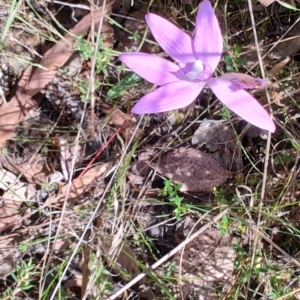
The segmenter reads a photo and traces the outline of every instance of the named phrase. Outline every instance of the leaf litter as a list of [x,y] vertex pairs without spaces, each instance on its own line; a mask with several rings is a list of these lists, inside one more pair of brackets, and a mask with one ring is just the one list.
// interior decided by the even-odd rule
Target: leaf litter
[[3,192],[0,210],[0,232],[3,227],[9,225],[14,224],[18,227],[18,221],[21,217],[19,211],[24,201],[34,201],[36,193],[36,186],[33,184],[22,182],[18,179],[16,175],[8,171],[0,170],[0,188]]
[[[64,38],[59,41],[49,50],[45,53],[40,63],[41,66],[35,70],[30,65],[25,71],[18,85],[16,95],[8,103],[4,103],[0,108],[0,146],[8,139],[15,137],[15,127],[25,118],[29,111],[37,107],[42,99],[40,95],[36,101],[32,98],[39,93],[43,94],[45,86],[53,79],[58,69],[65,64],[74,52],[71,46],[75,41],[75,36],[86,36],[92,21],[97,26],[99,25],[103,12],[101,10],[94,13],[93,18],[89,14],[82,19],[74,28],[70,33],[65,35]],[[110,4],[104,7],[106,14],[110,8]],[[111,31],[110,26],[106,22],[106,30]],[[105,46],[109,46],[109,44],[105,44]]]
[[[74,52],[73,48],[75,41],[73,35],[67,34],[57,44],[45,52],[41,64],[48,69],[32,69],[28,67],[19,81],[16,93],[7,97],[8,102],[0,107],[1,123],[1,142],[5,147],[1,156],[3,171],[1,190],[3,198],[1,204],[0,231],[4,237],[15,232],[23,237],[30,236],[30,240],[21,240],[30,246],[25,254],[40,264],[39,257],[46,253],[46,243],[40,241],[38,246],[32,246],[31,242],[46,238],[55,233],[61,206],[66,205],[61,231],[62,237],[51,246],[55,253],[50,266],[60,263],[58,259],[66,259],[66,252],[73,247],[99,201],[103,201],[85,240],[92,256],[82,259],[80,250],[70,269],[70,275],[62,286],[63,291],[74,297],[74,288],[79,288],[82,293],[86,291],[90,276],[102,263],[105,267],[104,277],[109,286],[105,291],[105,300],[117,290],[135,276],[139,276],[144,268],[175,247],[187,238],[188,232],[178,239],[180,229],[172,218],[173,204],[160,195],[163,176],[183,186],[178,195],[183,198],[182,205],[196,205],[205,211],[206,217],[189,207],[179,221],[187,221],[191,214],[200,227],[210,222],[213,214],[207,211],[223,208],[220,204],[232,199],[232,186],[224,184],[230,177],[245,166],[241,146],[260,161],[264,148],[263,132],[259,132],[254,128],[246,129],[241,121],[233,125],[215,119],[221,106],[210,106],[205,113],[199,106],[208,99],[203,94],[193,110],[188,109],[143,118],[135,117],[130,119],[129,112],[135,101],[153,88],[131,73],[126,73],[112,57],[107,75],[96,74],[97,79],[108,84],[96,90],[96,137],[90,151],[80,150],[79,162],[72,171],[72,160],[76,154],[71,151],[65,161],[68,171],[67,176],[62,176],[61,159],[63,152],[57,145],[56,140],[67,139],[71,149],[76,149],[73,127],[78,128],[79,119],[86,113],[79,147],[83,148],[91,142],[89,130],[91,114],[84,110],[77,93],[72,92],[74,78],[90,78],[89,62],[74,59],[74,65],[65,62]],[[230,292],[230,287],[236,285],[233,270],[234,261],[237,257],[233,245],[232,231],[228,227],[225,236],[213,224],[208,230],[186,246],[173,257],[175,267],[171,276],[177,280],[168,287],[176,299],[187,299],[191,296],[201,299],[219,299],[215,292]],[[162,54],[160,47],[147,42],[139,44],[152,37],[145,30],[144,16],[149,9],[144,3],[140,9],[131,9],[129,0],[123,7],[121,1],[110,1],[105,9],[109,9],[114,2],[114,12],[131,18],[113,17],[121,23],[117,30],[104,20],[105,47],[115,47],[119,51],[140,49],[144,52]],[[7,246],[1,239],[0,256],[0,275],[5,277],[12,273],[20,258],[17,239]],[[299,48],[296,42],[283,49],[277,48],[273,54],[279,49],[280,59],[290,56],[269,71],[279,81]],[[164,298],[159,291],[163,289],[147,279],[128,291],[136,296],[145,288],[151,289],[142,295],[147,299]],[[75,25],[72,32],[83,36],[89,31],[91,22],[89,13]],[[123,168],[118,170],[118,177],[106,196],[104,192],[121,157],[126,152],[127,156]],[[179,15],[180,10],[173,7],[171,19],[181,27],[187,25]],[[106,149],[81,177],[80,172],[87,167],[102,145]],[[97,296],[103,292],[100,285],[92,284],[87,297]],[[65,65],[74,70],[65,77],[57,72]],[[189,124],[196,120],[202,120],[197,130],[195,125],[181,127],[178,123]],[[30,121],[26,119],[37,106],[40,112]],[[128,142],[133,137],[135,153],[126,147]],[[39,147],[33,137],[45,140],[44,148]],[[233,231],[238,244],[240,232],[237,225]],[[230,194],[220,198],[215,192],[225,191]],[[133,39],[122,27],[129,29],[135,34]],[[96,11],[95,25],[99,23],[100,13]],[[175,114],[180,114],[180,121],[173,121]],[[117,244],[116,255],[109,256]],[[14,185],[10,190],[5,186],[7,182]],[[70,112],[76,108],[79,118]],[[105,237],[101,242],[98,233]],[[22,121],[22,129],[16,127]],[[249,151],[250,138],[253,142]],[[7,176],[14,178],[8,182]],[[48,226],[51,219],[53,227]],[[117,264],[112,263],[115,256]],[[56,85],[57,93],[52,90]],[[44,125],[45,133],[40,130]],[[112,143],[109,139],[116,136]],[[52,99],[62,104],[53,103]],[[67,182],[70,177],[70,188]]]

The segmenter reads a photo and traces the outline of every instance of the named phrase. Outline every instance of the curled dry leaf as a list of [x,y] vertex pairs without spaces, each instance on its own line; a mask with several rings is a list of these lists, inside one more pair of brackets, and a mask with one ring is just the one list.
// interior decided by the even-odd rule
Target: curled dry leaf
[[[95,182],[99,182],[102,178],[103,179],[107,171],[111,170],[112,165],[111,161],[91,168],[87,172],[83,174],[83,176],[74,180],[71,187],[70,187],[68,195],[68,199],[75,199],[81,197],[85,193],[89,192],[95,186]],[[64,197],[68,191],[68,184],[66,184],[61,190],[59,197],[59,201],[62,201]],[[54,203],[58,199],[57,196],[51,196],[46,202],[46,204]],[[105,189],[96,185],[97,191],[97,195],[101,195]]]
[[[15,136],[15,126],[25,118],[29,111],[37,107],[41,101],[45,86],[54,78],[57,70],[65,64],[74,52],[74,47],[73,47],[76,37],[81,36],[85,36],[90,28],[91,22],[94,22],[95,26],[99,25],[102,18],[102,15],[108,13],[111,8],[112,2],[110,2],[103,8],[93,12],[93,17],[90,13],[82,19],[73,29],[70,33],[65,35],[64,38],[59,41],[49,50],[45,53],[41,62],[42,68],[33,69],[31,66],[26,69],[18,85],[15,96],[8,102],[3,104],[0,108],[0,146],[5,141]],[[112,29],[105,18],[102,28],[102,31],[111,31],[111,36],[113,36]],[[110,46],[112,46],[113,42],[112,40]],[[32,98],[36,95],[35,99]]]
[[19,164],[12,160],[7,158],[4,154],[0,154],[0,161],[4,168],[10,171],[19,176],[20,175],[30,183],[39,183],[47,182],[47,177],[55,171],[53,165],[44,159],[41,154],[37,154],[29,161]]
[[162,155],[158,162],[150,165],[159,173],[171,179],[176,183],[181,183],[182,185],[181,191],[201,192],[210,192],[213,187],[217,187],[225,182],[231,174],[225,169],[212,157],[208,154],[196,149],[190,149],[180,148],[177,150],[171,151]]

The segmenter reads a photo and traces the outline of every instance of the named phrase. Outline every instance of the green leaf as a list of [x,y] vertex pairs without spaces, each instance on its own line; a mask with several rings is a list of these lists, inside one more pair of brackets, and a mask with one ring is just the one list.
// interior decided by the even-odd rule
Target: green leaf
[[34,285],[28,285],[26,286],[22,286],[20,289],[24,291],[27,290],[31,289],[32,288],[36,286]]
[[236,63],[236,64],[241,65],[246,63],[246,59],[242,58],[237,58]]
[[181,210],[179,208],[175,208],[177,209],[173,210],[173,212],[177,220],[179,219],[181,214]]
[[230,116],[231,114],[230,110],[226,107],[225,107],[223,108],[222,108],[220,112],[220,116],[221,116],[223,120],[227,120]]
[[120,82],[109,90],[106,96],[112,100],[115,99],[119,97],[123,94],[129,89],[133,86],[140,81],[140,77],[134,73],[128,73]]
[[173,200],[175,204],[179,207],[181,206],[181,203],[183,198],[179,197],[176,195],[176,196]]
[[12,273],[10,274],[11,276],[14,280],[15,281],[17,282],[18,280],[16,276],[16,274]]

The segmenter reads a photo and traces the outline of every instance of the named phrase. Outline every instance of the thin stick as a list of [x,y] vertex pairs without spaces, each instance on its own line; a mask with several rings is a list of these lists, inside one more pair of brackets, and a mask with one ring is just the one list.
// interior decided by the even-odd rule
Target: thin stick
[[[260,51],[259,50],[259,43],[256,30],[256,25],[253,13],[252,4],[251,0],[248,0],[249,11],[252,25],[253,29],[253,33],[256,47],[259,64],[261,73],[263,78],[265,78],[265,75],[263,63]],[[271,135],[269,131],[268,136],[266,150],[264,168],[264,172],[262,184],[261,196],[261,200],[263,200],[265,195],[266,182],[267,178],[267,172],[270,149]],[[267,87],[265,87],[266,94],[270,111],[272,116],[271,100],[268,92]]]
[[[263,175],[261,192],[257,222],[257,228],[260,228],[261,221],[262,215],[262,208],[264,204],[263,202],[265,195],[267,176],[268,164],[270,152],[271,136],[271,132],[268,132],[268,136],[266,148],[264,167],[264,171]],[[263,78],[265,78],[265,75],[263,63],[261,55],[259,48],[259,44],[256,29],[256,25],[253,13],[252,3],[251,0],[248,0],[248,4],[253,33],[256,47],[259,64],[261,72]],[[251,261],[251,269],[254,265],[256,249],[258,244],[258,240],[262,237],[257,233],[255,236]],[[271,100],[266,86],[265,90],[271,115],[272,115]],[[250,276],[247,285],[248,291],[250,288]]]
[[90,37],[93,53],[93,54],[91,58],[91,66],[90,79],[89,77],[90,83],[90,89],[91,109],[90,128],[91,140],[94,140],[95,136],[95,78],[94,73],[95,75],[96,58],[96,54],[98,50],[98,40],[101,30],[104,16],[103,16],[99,25],[99,29],[98,34],[96,48],[95,45],[95,39],[94,32],[95,34],[94,13],[94,1],[92,0],[90,9],[91,8],[90,12],[92,21],[91,20]]

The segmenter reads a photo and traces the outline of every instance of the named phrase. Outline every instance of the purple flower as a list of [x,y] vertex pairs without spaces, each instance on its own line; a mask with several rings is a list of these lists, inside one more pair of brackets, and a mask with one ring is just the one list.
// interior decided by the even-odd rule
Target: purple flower
[[132,109],[132,113],[139,114],[163,112],[186,107],[194,101],[204,87],[209,86],[218,98],[229,108],[238,115],[253,125],[271,132],[275,132],[275,125],[267,111],[260,105],[254,97],[244,90],[244,88],[255,88],[265,86],[265,80],[238,73],[229,73],[217,78],[212,76],[221,58],[223,47],[223,41],[219,24],[209,0],[204,0],[200,5],[196,21],[196,25],[193,38],[165,19],[157,15],[150,13],[146,15],[146,21],[157,42],[176,63],[174,63],[155,55],[134,52],[120,54],[120,60],[141,77],[161,87],[142,97]]

